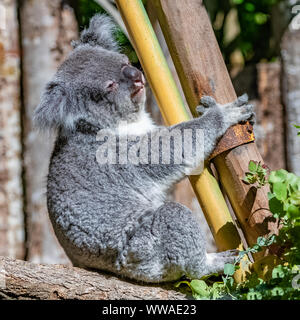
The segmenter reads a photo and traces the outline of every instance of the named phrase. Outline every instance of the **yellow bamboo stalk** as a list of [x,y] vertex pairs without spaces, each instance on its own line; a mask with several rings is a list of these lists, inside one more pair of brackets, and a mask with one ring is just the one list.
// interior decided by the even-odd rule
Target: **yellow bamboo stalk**
[[[174,125],[181,122],[190,120],[190,116],[185,107],[183,101],[177,88],[150,21],[142,3],[140,0],[115,0],[134,45],[136,52],[143,67],[144,72],[156,98],[163,117],[167,125]],[[208,168],[206,166],[201,176],[193,176],[189,178],[206,218],[218,247],[219,251],[241,247],[241,241],[218,183]]]

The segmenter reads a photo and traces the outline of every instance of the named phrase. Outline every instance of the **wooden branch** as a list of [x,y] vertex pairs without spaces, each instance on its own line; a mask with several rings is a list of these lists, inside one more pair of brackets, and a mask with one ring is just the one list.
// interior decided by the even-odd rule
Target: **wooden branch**
[[143,285],[132,282],[124,281],[110,275],[89,271],[83,269],[61,265],[43,265],[4,257],[0,257],[0,299],[12,299],[21,300],[25,299],[52,300],[65,300],[69,299],[92,300],[177,300],[186,300],[187,296],[180,292],[174,291],[174,284],[154,285]]
[[281,78],[281,63],[278,61],[269,63],[262,62],[257,65],[258,83],[259,101],[256,106],[256,126],[255,128],[257,145],[260,152],[265,163],[269,166],[271,170],[277,170],[282,168],[286,168],[285,156],[284,133],[284,119],[283,106],[281,100],[281,90],[280,86]]

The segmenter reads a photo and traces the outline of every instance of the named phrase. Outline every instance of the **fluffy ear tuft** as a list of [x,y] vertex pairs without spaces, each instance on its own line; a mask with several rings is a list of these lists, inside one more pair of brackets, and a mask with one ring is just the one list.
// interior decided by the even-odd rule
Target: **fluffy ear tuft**
[[73,47],[75,48],[83,44],[89,44],[95,46],[100,46],[108,50],[115,51],[119,52],[119,47],[118,43],[115,39],[115,33],[117,29],[117,26],[109,16],[102,14],[96,14],[90,21],[89,28],[82,31],[79,41],[72,42]]
[[63,87],[59,84],[51,80],[47,85],[42,95],[40,104],[35,110],[33,119],[34,125],[42,130],[55,129],[62,128],[66,130],[72,130],[74,127],[76,116],[71,110],[72,106]]

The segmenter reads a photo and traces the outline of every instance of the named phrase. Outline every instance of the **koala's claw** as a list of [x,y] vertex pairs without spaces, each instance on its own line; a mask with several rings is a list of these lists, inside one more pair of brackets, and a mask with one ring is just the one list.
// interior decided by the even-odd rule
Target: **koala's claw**
[[248,103],[249,99],[247,94],[245,94],[239,97],[238,98],[233,104],[234,105],[237,107],[240,107]]
[[217,102],[216,101],[213,97],[209,96],[203,96],[200,101],[200,105],[198,106],[197,106],[196,110],[199,115],[203,115],[208,109],[209,108],[215,107],[217,106]]
[[205,107],[207,108],[212,107],[217,105],[217,103],[215,99],[213,97],[209,96],[203,96],[200,101],[200,104]]
[[252,124],[254,124],[255,120],[254,106],[250,104],[248,104],[248,95],[244,94],[235,101],[224,106],[225,112],[224,110],[224,115],[227,120],[227,122],[230,126],[238,123],[243,122],[249,121]]

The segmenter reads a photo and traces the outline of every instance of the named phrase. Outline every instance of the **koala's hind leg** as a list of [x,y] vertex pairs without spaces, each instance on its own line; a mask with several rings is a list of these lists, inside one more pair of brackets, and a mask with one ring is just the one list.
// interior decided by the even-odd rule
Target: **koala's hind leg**
[[122,273],[128,277],[148,282],[159,282],[176,280],[185,275],[191,278],[200,278],[205,275],[223,271],[224,263],[232,263],[234,259],[235,253],[226,251],[228,252],[213,254],[207,254],[205,241],[198,222],[189,209],[180,204],[171,202],[167,202],[149,215],[144,220],[128,241],[125,255],[126,257],[123,264]]

